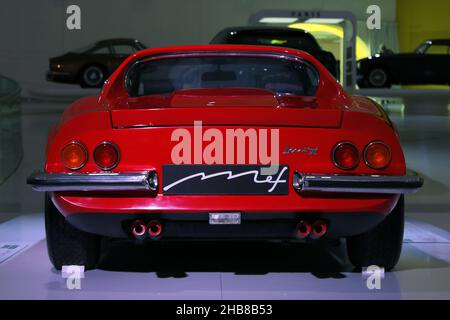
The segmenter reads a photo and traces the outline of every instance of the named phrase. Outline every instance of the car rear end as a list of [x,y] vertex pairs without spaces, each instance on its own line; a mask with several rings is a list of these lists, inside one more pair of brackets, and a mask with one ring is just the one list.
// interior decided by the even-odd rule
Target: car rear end
[[46,74],[46,80],[48,81],[66,83],[75,83],[78,81],[79,61],[78,63],[74,53],[67,53],[67,54],[49,59],[49,70]]
[[406,172],[404,156],[395,131],[386,116],[368,99],[348,96],[315,59],[297,51],[249,46],[204,46],[183,51],[141,53],[131,57],[115,72],[103,89],[100,99],[93,97],[80,100],[67,110],[49,139],[45,172],[34,173],[28,181],[36,190],[48,192],[54,206],[71,226],[90,234],[141,241],[148,240],[225,239],[296,240],[349,237],[367,232],[382,222],[396,206],[402,194],[415,191],[422,183],[421,179]]
[[[176,144],[172,140],[174,130],[183,129],[194,137],[199,126],[180,124],[189,122],[195,111],[191,109],[185,119],[176,121],[175,110],[161,111],[168,120],[150,126],[142,125],[146,118],[145,111],[138,116],[140,122],[116,120],[123,111],[112,112],[113,129],[109,128],[108,114],[95,117],[98,125],[103,117],[105,130],[88,130],[70,137],[61,131],[52,143],[52,147],[62,151],[48,157],[46,171],[70,175],[70,180],[54,186],[52,198],[56,206],[74,226],[89,232],[114,237],[139,237],[132,229],[137,219],[147,224],[155,220],[163,226],[160,236],[166,238],[211,238],[302,239],[315,236],[298,230],[305,222],[310,225],[322,222],[326,231],[322,236],[334,238],[361,233],[370,229],[383,219],[394,207],[399,196],[381,181],[381,187],[370,181],[370,175],[378,175],[381,171],[370,168],[361,154],[372,142],[381,141],[391,149],[389,168],[382,171],[383,176],[403,176],[405,172],[403,156],[394,136],[389,134],[375,134],[378,128],[374,125],[359,126],[366,119],[358,117],[354,119],[338,112],[330,120],[286,125],[275,118],[265,124],[257,123],[252,125],[218,124],[219,118],[202,121],[202,132],[207,134],[211,128],[225,138],[230,130],[242,130],[248,134],[266,132],[270,138],[277,129],[280,138],[279,167],[275,173],[267,176],[260,174],[261,168],[268,167],[260,162],[249,164],[248,155],[244,163],[216,164],[174,164],[171,155]],[[89,158],[81,169],[77,162],[71,171],[61,162],[66,149],[74,145],[82,146]],[[227,109],[227,113],[239,112],[242,123],[252,121],[253,113]],[[283,118],[302,118],[307,116],[305,112],[283,112]],[[201,175],[169,187],[180,180],[201,173],[217,176],[202,180]],[[337,180],[336,173],[344,177],[356,177],[356,181]],[[234,175],[253,172],[241,177],[231,178],[227,171]],[[261,182],[267,180],[280,182],[271,190],[274,184]],[[251,111],[265,114],[266,110],[256,108]],[[43,179],[51,180],[54,174],[47,174]],[[349,128],[342,132],[341,122]],[[246,143],[245,152],[249,154],[250,146]],[[340,165],[347,165],[349,169],[341,169]],[[235,138],[236,147],[242,143]],[[308,110],[308,117],[315,113]],[[353,154],[353,145],[357,151]]]

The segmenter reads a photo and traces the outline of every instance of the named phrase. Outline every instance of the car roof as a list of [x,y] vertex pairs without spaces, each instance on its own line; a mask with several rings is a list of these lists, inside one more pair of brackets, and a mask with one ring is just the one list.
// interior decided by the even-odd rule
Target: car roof
[[433,44],[437,44],[450,45],[450,39],[430,39],[424,42],[431,42]]
[[140,42],[136,39],[132,38],[109,38],[111,39],[107,39],[101,40],[96,42],[96,45],[107,45],[117,43],[131,43]]
[[260,33],[278,33],[283,32],[281,33],[298,34],[300,33],[305,34],[310,34],[308,31],[301,29],[285,27],[286,26],[266,26],[262,25],[264,26],[246,26],[228,27],[220,31],[223,32],[234,32],[232,31],[238,32],[242,31]]

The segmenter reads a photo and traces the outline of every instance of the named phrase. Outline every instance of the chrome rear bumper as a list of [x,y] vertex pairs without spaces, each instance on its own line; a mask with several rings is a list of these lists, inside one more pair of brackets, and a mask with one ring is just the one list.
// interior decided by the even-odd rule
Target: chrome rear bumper
[[[94,173],[90,174],[82,173],[52,173],[36,172],[27,178],[27,183],[31,185],[34,190],[39,191],[150,191],[156,191],[158,187],[158,175],[154,170],[147,173]],[[404,176],[391,176],[371,175],[367,176],[359,175],[339,175],[303,174],[295,172],[293,176],[293,187],[299,192],[323,192],[346,193],[402,194],[412,193],[418,190],[423,184],[423,179],[415,173],[410,173]]]
[[294,173],[293,182],[294,188],[299,192],[326,192],[349,193],[366,193],[389,194],[406,194],[416,192],[423,184],[423,180],[416,172],[409,171],[407,175],[403,176],[359,175],[334,175],[308,174]]
[[27,178],[27,184],[30,184],[34,190],[39,191],[126,191],[153,191],[157,190],[158,184],[158,177],[156,172],[152,171],[147,173],[94,173],[90,174],[76,173],[51,173],[35,172]]

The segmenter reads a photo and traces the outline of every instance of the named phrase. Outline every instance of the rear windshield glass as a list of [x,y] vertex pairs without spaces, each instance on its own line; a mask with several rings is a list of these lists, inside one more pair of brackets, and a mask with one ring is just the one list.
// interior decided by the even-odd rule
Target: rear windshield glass
[[131,96],[157,95],[164,95],[180,89],[211,88],[255,88],[266,89],[278,94],[288,94],[302,96],[314,96],[319,82],[318,73],[308,64],[300,61],[269,57],[229,55],[218,56],[171,57],[139,63],[129,70],[126,79],[126,86]]

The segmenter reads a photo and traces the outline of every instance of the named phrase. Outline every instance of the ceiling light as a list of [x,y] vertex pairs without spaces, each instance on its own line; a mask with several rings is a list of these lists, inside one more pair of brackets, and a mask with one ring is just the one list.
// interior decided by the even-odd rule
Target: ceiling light
[[260,18],[259,23],[279,23],[290,24],[295,22],[298,21],[298,18],[294,17],[265,17],[261,19]]
[[313,23],[330,24],[338,24],[344,21],[344,19],[338,18],[310,18],[303,22],[308,23]]

